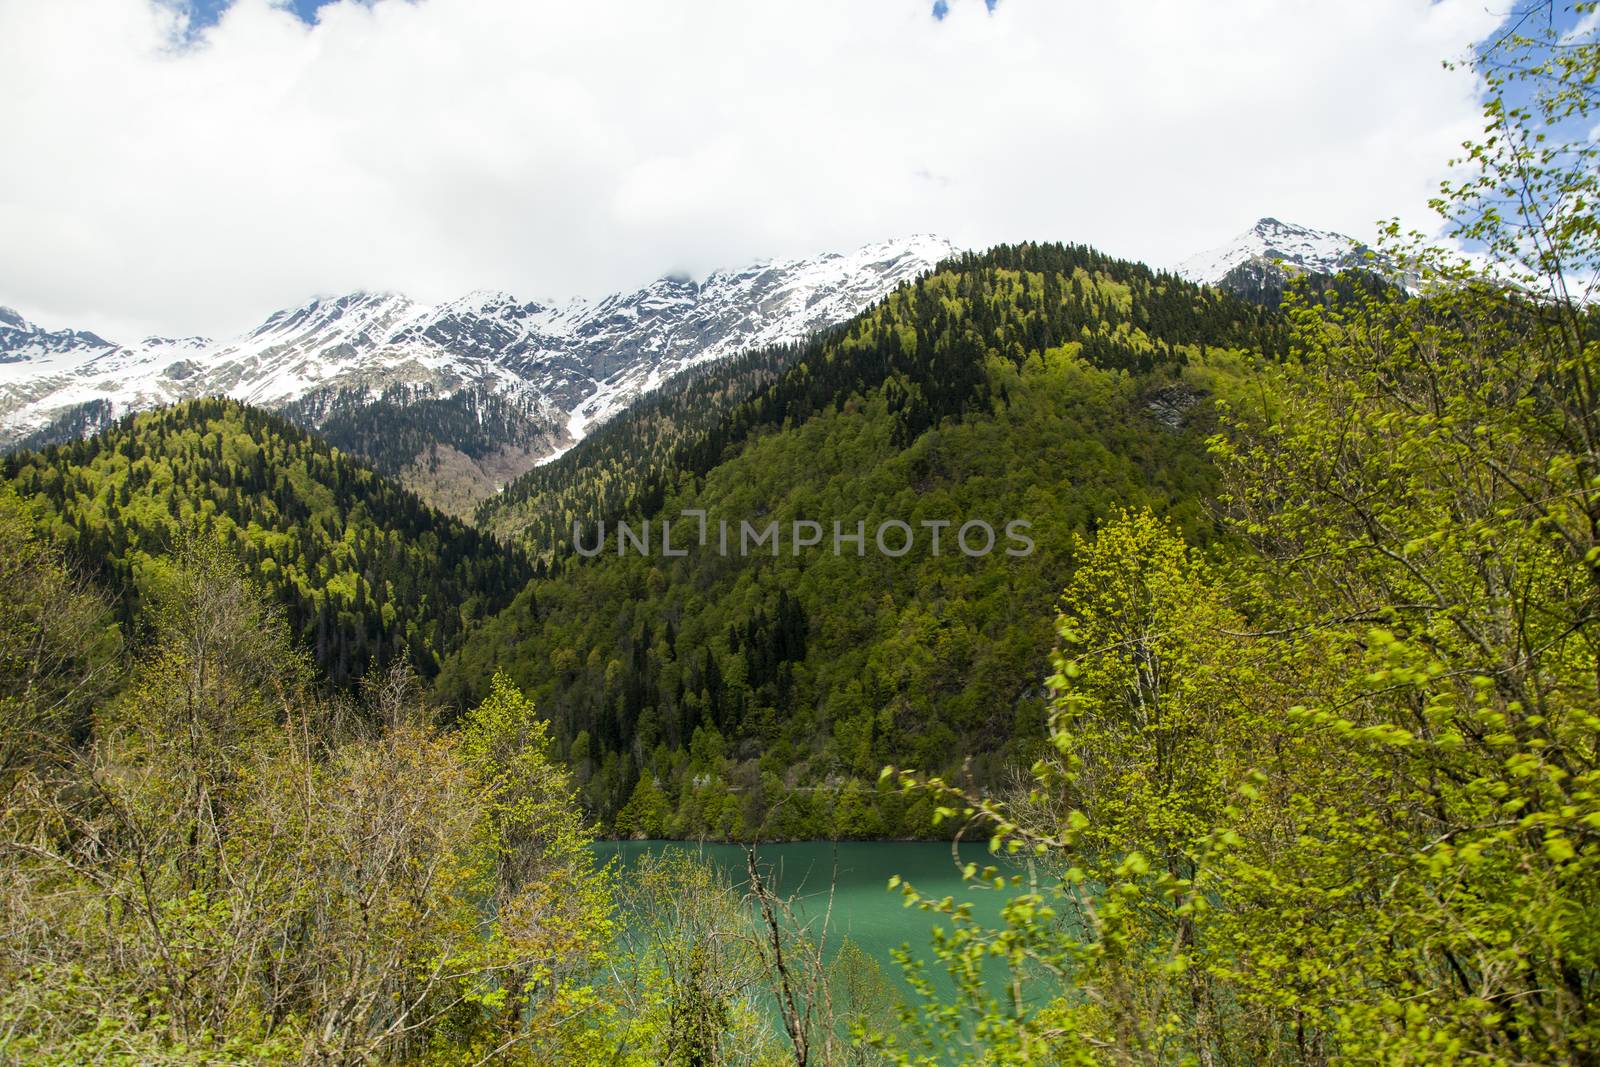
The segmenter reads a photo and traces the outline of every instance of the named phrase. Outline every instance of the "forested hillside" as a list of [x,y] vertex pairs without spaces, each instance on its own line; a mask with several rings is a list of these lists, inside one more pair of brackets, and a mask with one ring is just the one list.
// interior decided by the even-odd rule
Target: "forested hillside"
[[[784,345],[750,351],[720,362],[692,367],[638,400],[557,459],[527,472],[477,507],[475,521],[480,528],[519,539],[542,564],[564,554],[573,522],[616,517],[659,506],[662,481],[684,443],[701,438],[727,413],[770,382],[809,349],[804,345]],[[831,337],[841,331],[835,327],[822,334]]]
[[[481,697],[483,680],[502,667],[551,715],[590,806],[624,834],[815,836],[931,833],[926,814],[872,788],[877,768],[893,759],[946,767],[974,755],[977,775],[988,779],[1042,738],[1050,612],[1071,562],[1071,539],[1125,504],[1150,504],[1204,545],[1215,535],[1206,506],[1215,478],[1203,449],[1214,397],[1239,388],[1247,348],[1278,350],[1284,333],[1278,315],[1084,248],[1028,244],[956,260],[786,359],[790,367],[745,400],[708,413],[709,398],[677,420],[660,404],[584,444],[607,464],[604,477],[558,479],[553,469],[527,499],[552,507],[533,528],[558,544],[555,574],[532,584],[447,665],[437,684],[445,698],[464,706]],[[713,529],[708,547],[694,546],[695,521],[678,519],[676,541],[692,543],[685,557],[618,555],[614,539],[598,559],[573,557],[571,521],[582,521],[591,544],[600,518],[656,519],[675,520],[683,509],[704,510]],[[1031,554],[969,557],[953,544],[958,526],[970,520],[1030,522]],[[718,553],[718,521],[780,524],[780,552]],[[885,520],[902,520],[922,533],[908,553],[891,558],[870,543]],[[788,534],[794,521],[819,521],[827,532],[820,547],[794,552]],[[865,553],[831,551],[833,521],[867,530]],[[937,554],[922,523],[952,522]]]
[[283,606],[291,635],[304,643],[331,682],[340,686],[357,680],[373,665],[385,667],[403,654],[424,677],[434,674],[442,657],[458,646],[469,624],[502,608],[530,576],[523,555],[438,512],[369,467],[276,416],[229,401],[203,400],[131,417],[89,439],[0,458],[0,477],[35,507],[38,525],[115,599],[119,616],[128,628],[140,625],[148,592],[187,535],[218,540],[236,550],[248,575]]
[[[899,289],[880,306],[801,345],[757,350],[721,364],[694,370],[629,408],[555,462],[529,472],[479,507],[476,521],[487,530],[521,535],[532,553],[546,557],[564,556],[573,524],[655,512],[666,488],[682,471],[702,475],[760,428],[799,422],[846,397],[878,388],[894,376],[914,386],[895,401],[902,444],[948,414],[958,414],[983,386],[982,361],[991,351],[1013,362],[1061,343],[1077,342],[1093,365],[1139,373],[1176,359],[1172,345],[1225,345],[1279,354],[1285,342],[1285,324],[1277,313],[1082,246],[1028,244],[958,257],[940,264],[939,277],[963,279],[954,291],[929,286],[926,280]],[[1015,293],[1004,288],[976,296],[983,265],[1021,272]],[[1092,278],[1115,278],[1115,291],[1094,289]],[[895,329],[876,326],[886,307]]]

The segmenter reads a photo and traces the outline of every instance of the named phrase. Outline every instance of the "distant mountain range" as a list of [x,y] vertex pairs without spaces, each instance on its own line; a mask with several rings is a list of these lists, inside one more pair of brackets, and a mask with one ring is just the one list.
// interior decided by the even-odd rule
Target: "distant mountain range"
[[[666,276],[635,292],[557,304],[522,302],[506,292],[479,291],[436,306],[421,305],[401,294],[357,292],[275,312],[249,333],[229,339],[150,337],[125,345],[85,331],[46,329],[0,307],[0,447],[47,444],[93,432],[125,413],[195,396],[223,395],[275,410],[418,486],[432,498],[461,512],[531,467],[565,452],[597,425],[682,371],[753,348],[793,342],[847,319],[959,250],[943,238],[919,235],[828,254],[714,272],[702,281]],[[1364,248],[1348,237],[1264,218],[1228,244],[1188,259],[1175,269],[1182,277],[1274,304],[1289,276],[1303,271],[1330,273],[1363,263]]]
[[702,281],[667,276],[635,292],[556,305],[522,302],[505,292],[477,292],[437,306],[423,306],[400,294],[357,292],[275,312],[248,334],[228,339],[151,337],[124,345],[85,331],[44,329],[9,309],[0,309],[0,445],[43,444],[91,431],[126,412],[200,395],[224,395],[285,413],[318,430],[318,415],[350,410],[352,396],[380,403],[386,391],[403,386],[405,399],[466,397],[510,404],[529,425],[514,469],[559,453],[635,398],[684,369],[754,347],[795,341],[848,318],[956,251],[949,242],[930,236],[914,236],[829,254],[714,272]]

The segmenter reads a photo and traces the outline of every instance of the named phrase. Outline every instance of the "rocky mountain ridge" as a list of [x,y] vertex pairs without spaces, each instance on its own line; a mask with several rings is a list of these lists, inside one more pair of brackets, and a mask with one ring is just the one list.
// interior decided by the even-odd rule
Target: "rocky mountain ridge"
[[325,411],[318,394],[378,398],[398,386],[439,399],[461,394],[502,398],[529,417],[537,444],[522,450],[528,463],[558,454],[633,400],[683,370],[754,347],[794,341],[849,317],[957,250],[941,238],[921,235],[865,245],[853,252],[760,263],[694,280],[667,276],[631,293],[550,305],[521,301],[507,292],[479,291],[432,307],[400,294],[359,292],[319,299],[273,313],[251,332],[229,339],[149,337],[127,345],[85,331],[44,329],[9,309],[0,309],[0,446],[41,442],[89,431],[123,414],[194,396],[223,395],[275,410]]

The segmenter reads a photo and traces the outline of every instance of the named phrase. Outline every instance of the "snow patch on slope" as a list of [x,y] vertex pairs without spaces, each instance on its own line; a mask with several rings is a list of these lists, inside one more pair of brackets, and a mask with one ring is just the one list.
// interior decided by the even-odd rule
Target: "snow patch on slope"
[[1203,284],[1219,284],[1238,267],[1249,264],[1267,265],[1279,261],[1289,268],[1316,273],[1333,273],[1363,263],[1364,246],[1346,235],[1285,223],[1270,217],[1259,220],[1251,229],[1220,246],[1197,254],[1177,265],[1175,272],[1188,280]]

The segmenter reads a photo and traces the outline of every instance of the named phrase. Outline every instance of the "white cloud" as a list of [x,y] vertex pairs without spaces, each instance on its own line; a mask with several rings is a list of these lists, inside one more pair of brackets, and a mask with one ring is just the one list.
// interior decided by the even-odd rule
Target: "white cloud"
[[1168,263],[1226,239],[1264,214],[1366,236],[1380,216],[1427,224],[1425,204],[1454,148],[1478,126],[1472,80],[1439,66],[1494,26],[1480,0],[1237,0],[1201,5],[1189,0],[1004,0],[991,17],[980,0],[953,0],[948,18],[935,22],[927,0],[635,4],[616,0],[340,0],[310,28],[268,0],[239,0],[190,47],[175,45],[172,10],[149,0],[0,0],[0,96],[7,110],[0,170],[0,299],[43,321],[127,337],[136,332],[233,332],[309,294],[392,287],[429,300],[490,286],[540,300],[635,286],[672,268],[698,272],[769,256],[810,253],[909,232],[937,232],[969,246],[1026,238],[1086,241],[1113,253]]

